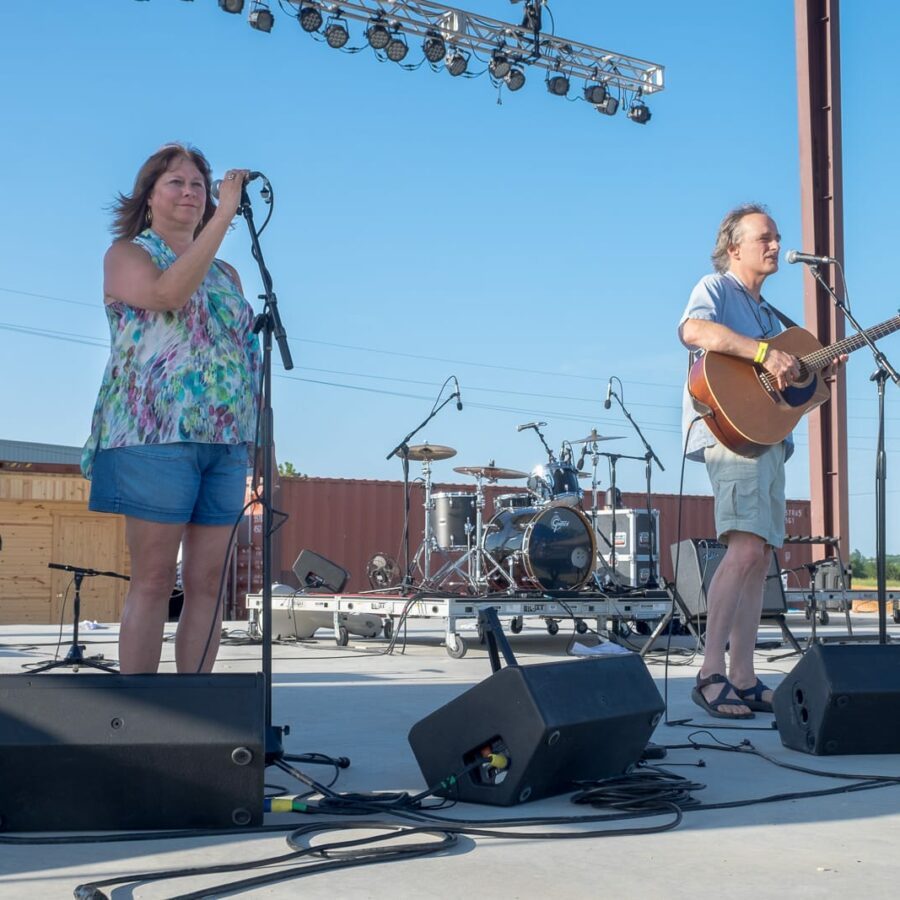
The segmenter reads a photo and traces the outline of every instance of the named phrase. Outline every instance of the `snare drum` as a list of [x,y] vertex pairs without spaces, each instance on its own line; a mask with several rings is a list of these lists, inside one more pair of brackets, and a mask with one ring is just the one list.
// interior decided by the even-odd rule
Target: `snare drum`
[[579,483],[577,470],[570,462],[553,462],[536,466],[528,480],[528,487],[541,503],[555,501],[568,506],[577,506],[581,501],[583,493]]
[[534,500],[531,494],[526,492],[518,492],[499,495],[494,497],[493,503],[495,514],[503,510],[519,509],[533,506]]
[[[596,541],[593,528],[583,513],[566,505],[554,504],[543,507],[501,511],[489,523],[483,542],[485,551],[498,563],[503,572],[510,573],[518,587],[547,590],[577,590],[590,578],[594,568],[596,552]],[[495,589],[506,588],[506,581],[495,573],[493,577]]]
[[430,511],[432,535],[439,550],[455,550],[466,549],[468,545],[468,535],[473,534],[476,526],[476,493],[461,492],[459,493],[436,493],[431,496],[435,507]]

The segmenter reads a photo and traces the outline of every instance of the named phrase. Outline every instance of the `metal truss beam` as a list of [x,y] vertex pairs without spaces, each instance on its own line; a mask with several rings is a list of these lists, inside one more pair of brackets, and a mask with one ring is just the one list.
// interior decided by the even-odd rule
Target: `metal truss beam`
[[377,18],[393,23],[407,35],[425,37],[431,33],[440,34],[448,46],[489,57],[499,47],[512,61],[615,87],[640,95],[652,94],[664,90],[664,66],[541,32],[536,33],[521,25],[516,25],[426,0],[351,0],[347,2],[323,2],[319,0],[285,0],[296,8],[315,7],[325,16],[338,16],[364,22]]

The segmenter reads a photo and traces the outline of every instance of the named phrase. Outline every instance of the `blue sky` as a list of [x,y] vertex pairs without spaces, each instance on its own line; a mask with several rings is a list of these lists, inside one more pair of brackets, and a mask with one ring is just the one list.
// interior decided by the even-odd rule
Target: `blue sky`
[[[515,432],[517,423],[542,418],[551,446],[598,431],[625,436],[609,448],[636,455],[643,449],[618,409],[601,406],[610,375],[623,380],[625,402],[667,468],[654,476],[654,490],[677,493],[680,464],[679,398],[686,360],[674,329],[692,286],[707,271],[716,226],[727,208],[750,199],[769,204],[788,247],[801,247],[793,6],[786,0],[610,3],[558,0],[550,6],[558,35],[664,64],[667,90],[647,100],[654,118],[645,127],[548,94],[536,69],[521,92],[498,97],[486,77],[465,79],[378,62],[370,50],[349,56],[314,41],[274,3],[275,30],[263,35],[210,0],[48,0],[0,9],[1,166],[7,176],[0,244],[0,363],[5,391],[4,439],[83,444],[105,360],[106,327],[101,304],[101,259],[109,240],[107,208],[117,191],[128,191],[141,161],[166,140],[188,140],[203,149],[217,173],[238,165],[264,171],[275,187],[275,214],[262,240],[297,366],[290,375],[275,367],[275,422],[279,458],[312,476],[398,478],[401,465],[384,457],[428,413],[445,378],[458,376],[466,408],[446,407],[419,437],[457,448],[457,458],[434,466],[437,480],[466,482],[451,466],[488,463],[528,470],[544,459],[534,434]],[[842,4],[842,42],[846,267],[855,315],[868,326],[897,313],[900,295],[893,283],[898,129],[890,64],[900,43],[900,6],[883,0]],[[851,545],[873,553],[875,398],[867,350],[851,358],[848,375],[851,515]],[[900,458],[900,399],[887,387],[888,551],[899,550],[896,479]],[[244,223],[238,220],[221,253],[238,267],[251,300],[261,290]],[[802,320],[801,271],[785,264],[766,286],[767,298]],[[806,433],[802,427],[788,474],[789,497],[809,497]],[[522,12],[505,0],[468,0],[462,8],[511,22]],[[627,490],[641,490],[643,466],[621,463],[617,481]],[[703,467],[688,463],[686,491],[708,493]],[[900,345],[893,336],[882,347],[900,365]]]

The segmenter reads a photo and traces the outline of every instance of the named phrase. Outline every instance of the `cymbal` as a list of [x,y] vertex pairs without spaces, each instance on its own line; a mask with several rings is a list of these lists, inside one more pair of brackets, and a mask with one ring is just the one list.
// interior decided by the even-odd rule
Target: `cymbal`
[[500,479],[515,479],[528,477],[528,473],[517,470],[503,468],[492,465],[487,466],[466,466],[454,467],[454,471],[462,474],[482,477],[492,481]]
[[577,477],[582,479],[587,478],[591,478],[593,473],[586,471],[577,471]]
[[599,441],[605,441],[623,439],[623,436],[603,436],[597,433],[596,429],[593,429],[590,435],[582,439],[571,441],[569,443],[574,444],[591,443]]
[[447,459],[456,455],[457,451],[449,446],[423,444],[419,445],[413,445],[409,447],[408,458],[415,461],[435,461]]

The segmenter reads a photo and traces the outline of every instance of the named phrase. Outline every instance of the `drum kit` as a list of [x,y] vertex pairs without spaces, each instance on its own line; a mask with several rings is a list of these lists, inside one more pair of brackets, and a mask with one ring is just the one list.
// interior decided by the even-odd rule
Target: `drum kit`
[[[475,479],[475,491],[433,492],[432,464],[452,458],[458,451],[448,446],[425,444],[409,446],[408,459],[422,463],[425,521],[423,540],[415,556],[414,565],[420,574],[423,590],[461,590],[468,593],[547,591],[578,591],[593,579],[600,588],[607,566],[597,549],[597,470],[601,456],[600,443],[621,438],[601,435],[594,429],[586,438],[564,443],[558,455],[552,452],[539,428],[547,423],[537,422],[519,426],[519,430],[534,429],[543,444],[549,459],[528,472],[497,466],[493,460],[482,466],[456,466],[453,471]],[[495,495],[489,512],[484,486],[510,480],[525,480],[527,489]],[[589,477],[592,490],[592,506],[587,515],[581,508],[584,492],[580,483]],[[591,471],[580,471],[588,455],[592,461]],[[573,463],[576,444],[582,446],[579,462]]]

